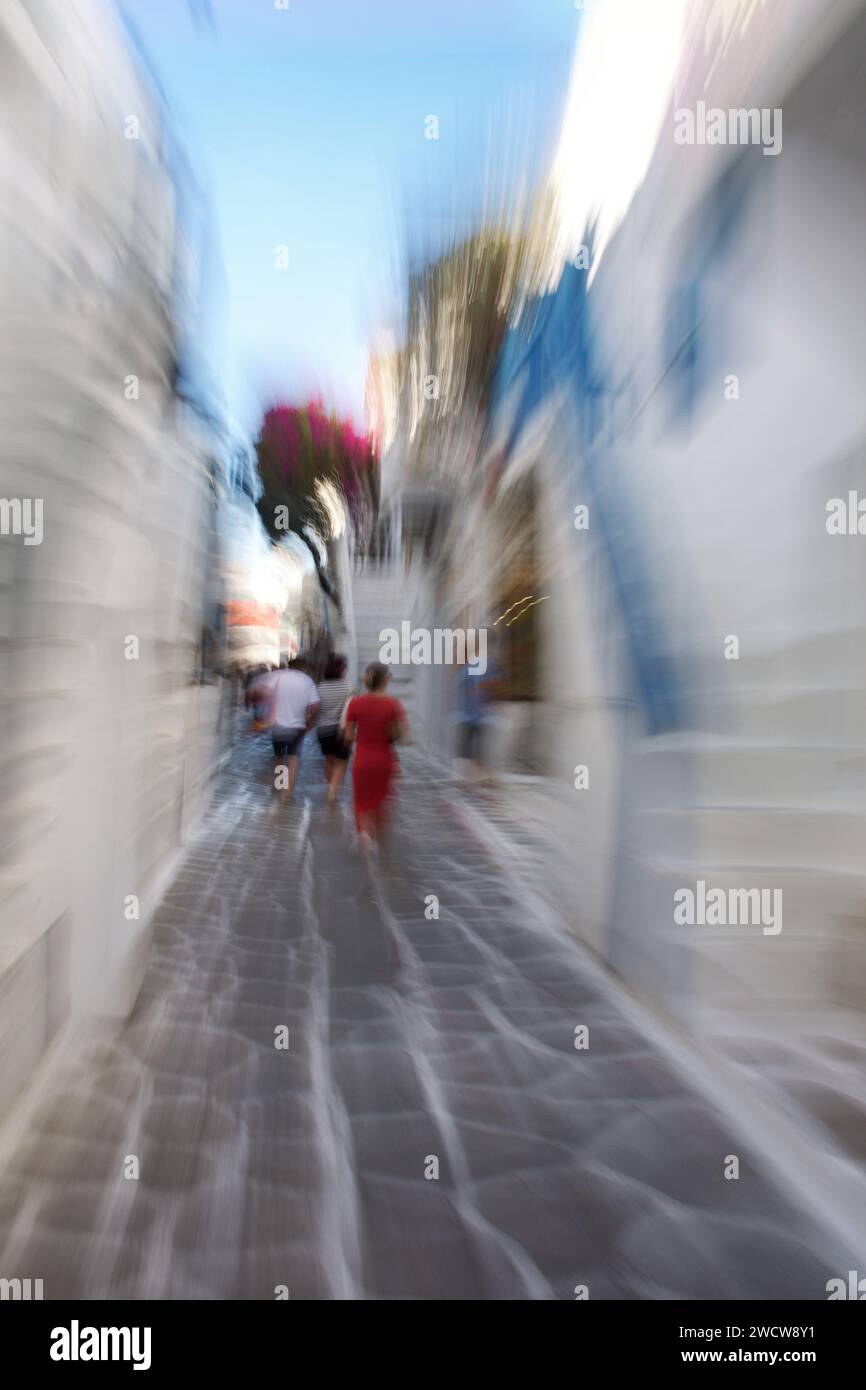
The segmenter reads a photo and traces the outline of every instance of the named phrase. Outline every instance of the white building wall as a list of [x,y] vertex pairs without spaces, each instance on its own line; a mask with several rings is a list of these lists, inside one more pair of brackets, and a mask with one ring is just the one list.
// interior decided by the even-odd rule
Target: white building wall
[[[616,774],[606,765],[603,806],[593,797],[591,818],[574,806],[575,826],[590,820],[599,878],[588,900],[601,903],[601,877],[615,855],[610,919],[600,938],[594,923],[578,923],[618,971],[657,1003],[703,1028],[721,1011],[847,1005],[866,984],[862,855],[866,795],[856,774],[865,749],[864,538],[827,536],[826,502],[855,488],[866,496],[866,377],[863,154],[852,133],[865,112],[856,73],[866,48],[863,18],[824,56],[813,47],[811,66],[790,90],[753,81],[749,104],[783,106],[784,153],[769,159],[756,150],[682,148],[662,139],[643,188],[608,247],[590,291],[599,355],[609,380],[624,386],[613,407],[614,431],[600,451],[603,467],[617,475],[621,502],[638,520],[637,538],[662,609],[669,651],[678,660],[690,716],[687,732],[660,738],[618,731],[623,770],[614,815],[609,797]],[[675,928],[672,891],[700,879],[718,887],[780,887],[788,914],[780,938]],[[589,573],[549,618],[553,643],[575,630],[598,670],[617,670],[623,623],[593,618]],[[699,285],[693,407],[682,409],[683,368],[668,330],[677,291],[694,279]],[[721,181],[738,160],[744,167],[743,209],[725,249],[708,254],[720,221],[732,207]],[[622,689],[606,692],[607,712],[586,740],[605,765],[618,699],[637,709],[633,682],[624,664]],[[550,504],[551,564],[562,554],[581,474],[563,457],[564,476],[576,477],[574,498]],[[553,660],[581,697],[585,682],[576,651]],[[707,100],[724,108],[738,91],[721,68]],[[739,638],[739,660],[723,656],[727,636]],[[730,374],[739,377],[739,398],[725,398]],[[591,567],[595,550],[591,533],[580,544]]]
[[[0,15],[0,196],[6,210],[0,236],[0,494],[43,499],[43,543],[27,547],[20,535],[0,537],[0,658],[4,798],[0,807],[0,1034],[3,1044],[0,1108],[9,1103],[65,1023],[129,1009],[137,987],[150,918],[160,890],[209,795],[215,762],[220,687],[197,682],[214,493],[205,448],[176,407],[171,390],[174,337],[170,303],[176,227],[172,188],[161,154],[157,115],[103,6],[78,1],[39,7],[8,0]],[[131,113],[140,120],[140,139],[125,139],[124,122]],[[131,894],[139,901],[137,920],[124,915]],[[138,639],[138,660],[126,660],[129,637]]]

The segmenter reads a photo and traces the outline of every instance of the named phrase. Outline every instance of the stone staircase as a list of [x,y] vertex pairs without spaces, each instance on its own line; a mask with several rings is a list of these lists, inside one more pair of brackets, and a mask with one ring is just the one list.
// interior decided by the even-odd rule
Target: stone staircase
[[[832,1165],[841,1198],[860,1201],[866,1194],[858,1168],[866,1154],[866,1027],[861,1004],[866,987],[866,731],[863,693],[843,684],[818,691],[808,684],[805,672],[818,671],[810,638],[788,647],[783,667],[752,684],[754,673],[737,673],[728,689],[700,698],[702,716],[725,733],[694,732],[637,741],[629,756],[607,961],[653,1008],[677,1021],[718,1064],[736,1092],[748,1076],[749,1093],[762,1097],[766,1114],[808,1124],[813,1143]],[[784,921],[779,935],[763,934],[761,926],[677,925],[674,920],[674,892],[700,880],[710,889],[781,889]]]
[[[780,1008],[843,1009],[855,1006],[866,988],[866,781],[866,730],[863,695],[843,690],[815,692],[803,686],[784,691],[767,687],[721,692],[700,703],[704,712],[715,707],[713,722],[728,732],[681,734],[643,741],[633,750],[621,867],[632,886],[622,888],[613,937],[629,932],[631,952],[643,957],[647,986],[668,1008],[678,996],[688,1003],[691,1024],[707,1025],[717,1012]],[[755,926],[678,926],[673,921],[673,893],[677,887],[693,887],[699,878],[711,889],[781,889],[784,925],[777,935],[765,935]]]

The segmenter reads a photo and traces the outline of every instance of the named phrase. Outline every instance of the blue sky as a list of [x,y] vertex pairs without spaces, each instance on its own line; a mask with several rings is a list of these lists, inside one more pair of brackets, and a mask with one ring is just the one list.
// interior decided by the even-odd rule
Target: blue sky
[[[193,21],[194,0],[115,0],[138,31],[172,105],[173,126],[208,196],[218,232],[223,269],[224,379],[230,411],[243,428],[254,431],[263,403],[276,396],[293,398],[315,388],[361,423],[367,348],[377,331],[399,315],[403,245],[444,239],[479,201],[486,176],[517,168],[533,180],[547,164],[567,85],[579,17],[572,0],[289,0],[289,11],[275,9],[274,0],[212,0],[214,28]],[[439,140],[424,139],[424,121],[429,114],[439,117]],[[288,246],[288,270],[273,266],[276,245]]]

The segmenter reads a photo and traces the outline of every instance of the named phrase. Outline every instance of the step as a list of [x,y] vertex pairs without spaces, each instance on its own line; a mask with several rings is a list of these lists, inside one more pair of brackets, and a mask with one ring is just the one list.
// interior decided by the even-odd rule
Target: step
[[866,840],[866,813],[833,807],[805,807],[716,805],[687,805],[677,809],[649,808],[637,811],[630,834],[633,849],[640,854],[663,857],[671,853],[686,853],[693,864],[736,866],[742,873],[771,864],[783,870],[810,864],[818,874],[824,869],[856,871],[863,865]]
[[691,705],[695,717],[706,730],[738,735],[749,741],[761,741],[769,745],[841,745],[851,747],[866,747],[866,692],[860,687],[841,688],[834,686],[803,688],[784,692],[751,686],[738,686],[733,683],[722,690],[686,692],[686,706]]
[[695,734],[681,736],[679,740],[663,739],[648,740],[636,752],[640,764],[635,785],[645,789],[646,797],[652,796],[654,787],[661,793],[666,786],[687,789],[698,800],[709,803],[800,808],[810,805],[850,809],[866,808],[866,747],[836,743],[817,744],[779,743]]
[[[697,868],[692,860],[664,860],[625,854],[620,857],[616,914],[606,955],[616,970],[664,1009],[691,1020],[708,1006],[772,1008],[796,1003],[833,1006],[849,1003],[866,988],[866,874],[776,866],[748,869],[727,867]],[[765,932],[761,924],[739,926],[689,925],[676,923],[674,892],[684,887],[696,892],[697,880],[703,878],[707,889],[781,889],[781,929],[777,934]]]
[[[738,660],[725,662],[733,684],[779,691],[811,686],[837,676],[843,679],[844,685],[866,687],[866,628],[848,626],[804,635],[790,632],[783,646],[778,645],[779,632],[770,633],[766,639],[760,632],[740,634],[740,656]],[[831,583],[838,584],[838,574],[834,572]],[[790,614],[786,607],[782,620],[787,616],[790,623]]]

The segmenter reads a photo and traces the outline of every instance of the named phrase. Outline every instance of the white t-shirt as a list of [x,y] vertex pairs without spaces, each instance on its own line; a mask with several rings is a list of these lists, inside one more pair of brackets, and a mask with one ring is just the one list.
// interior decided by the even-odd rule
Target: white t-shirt
[[312,679],[302,671],[292,670],[281,670],[273,674],[272,685],[274,704],[274,724],[277,728],[294,729],[303,727],[306,723],[306,713],[308,706],[319,702],[318,691]]

